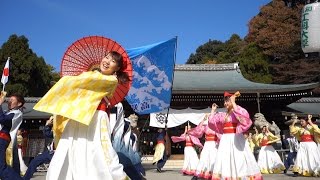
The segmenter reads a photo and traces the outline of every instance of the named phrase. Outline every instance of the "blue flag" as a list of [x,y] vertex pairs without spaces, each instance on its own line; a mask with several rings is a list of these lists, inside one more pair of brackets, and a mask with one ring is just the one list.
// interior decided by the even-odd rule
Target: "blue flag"
[[159,112],[170,106],[174,67],[177,38],[174,38],[167,41],[162,42],[140,47],[127,50],[129,56],[131,60],[133,69],[133,80],[132,85],[126,97],[127,102],[131,105],[132,109],[139,114],[147,114],[155,112]]

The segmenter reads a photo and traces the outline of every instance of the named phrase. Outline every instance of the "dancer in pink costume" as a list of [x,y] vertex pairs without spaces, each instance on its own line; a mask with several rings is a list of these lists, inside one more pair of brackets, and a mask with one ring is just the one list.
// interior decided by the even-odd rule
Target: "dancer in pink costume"
[[216,180],[225,179],[223,180],[239,179],[243,180],[250,179],[259,180],[263,179],[260,170],[252,152],[249,146],[244,137],[243,132],[245,132],[249,129],[252,124],[252,122],[247,111],[235,103],[236,97],[241,96],[239,92],[232,94],[225,92],[224,95],[224,105],[227,110],[227,113],[216,113],[216,106],[213,105],[211,114],[209,117],[209,127],[217,133],[218,137],[221,136],[217,153],[214,167],[213,171],[212,180]]
[[199,159],[196,151],[193,146],[195,145],[201,147],[199,148],[203,148],[203,147],[198,138],[194,136],[189,134],[189,132],[191,129],[190,125],[186,126],[185,127],[185,132],[180,136],[172,136],[171,138],[174,143],[180,142],[182,141],[186,141],[186,144],[184,150],[184,164],[182,169],[182,173],[185,175],[189,175],[193,176],[195,174],[198,162],[199,162]]
[[[209,128],[208,123],[208,118],[209,114],[207,114],[200,124],[197,127],[192,129],[189,133],[189,134],[199,138],[203,136],[204,133],[205,135],[205,143],[200,155],[200,159],[196,169],[195,176],[194,174],[193,180],[200,178],[205,179],[211,179],[212,177],[212,172],[214,167],[218,146],[218,140],[219,140],[216,134],[213,130]],[[218,106],[215,103],[214,106]]]

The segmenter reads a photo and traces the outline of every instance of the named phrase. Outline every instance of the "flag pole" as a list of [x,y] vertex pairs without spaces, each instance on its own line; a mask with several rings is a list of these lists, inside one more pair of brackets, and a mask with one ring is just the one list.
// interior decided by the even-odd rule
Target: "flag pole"
[[165,148],[166,149],[165,152],[169,158],[171,154],[171,141],[169,137],[169,135],[167,131],[167,126],[169,111],[171,104],[172,94],[174,79],[174,75],[176,59],[177,45],[177,36],[175,36],[176,44],[175,42],[174,58],[173,69],[172,78],[172,82],[170,98],[169,108],[168,108],[166,117],[165,122],[165,141],[166,139]]
[[141,130],[141,131],[139,131],[138,139],[140,139],[140,136],[142,132],[142,129],[144,129],[144,128],[149,120],[150,119],[150,115],[149,115],[147,120],[146,120]]
[[166,117],[165,122],[165,130],[167,130],[167,126],[168,118],[169,110],[171,105],[172,93],[174,80],[174,76],[175,66],[176,60],[177,44],[177,40],[178,36],[175,36],[176,41],[175,45],[174,56],[173,71],[172,76],[172,81],[171,90],[170,99],[170,103],[169,108],[168,108]]

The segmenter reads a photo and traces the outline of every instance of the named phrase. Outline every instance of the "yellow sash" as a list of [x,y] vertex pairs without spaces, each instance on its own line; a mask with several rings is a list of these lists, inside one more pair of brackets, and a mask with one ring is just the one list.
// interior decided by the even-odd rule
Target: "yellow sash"
[[8,166],[13,167],[13,146],[12,141],[11,141],[8,146],[6,150],[6,161],[7,165],[10,165]]
[[97,71],[91,71],[82,73],[78,76],[66,76],[60,79],[46,94],[34,107],[35,110],[50,113],[56,115],[56,123],[54,126],[55,135],[59,137],[61,134],[67,121],[70,119],[84,124],[89,125],[94,114],[99,104],[103,97],[111,98],[117,86],[118,81],[116,77],[112,75],[104,75]]

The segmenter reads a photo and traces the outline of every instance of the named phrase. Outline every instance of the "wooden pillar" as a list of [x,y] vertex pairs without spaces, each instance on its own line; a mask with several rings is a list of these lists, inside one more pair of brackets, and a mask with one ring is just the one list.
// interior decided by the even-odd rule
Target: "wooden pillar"
[[165,133],[166,131],[165,138],[165,152],[168,157],[169,158],[171,154],[171,147],[172,149],[171,144],[171,140],[168,130],[167,126],[169,113],[170,108],[168,108],[168,109],[165,121]]

